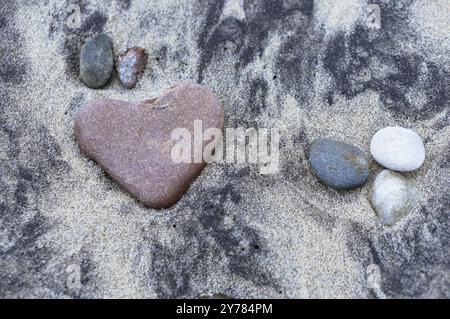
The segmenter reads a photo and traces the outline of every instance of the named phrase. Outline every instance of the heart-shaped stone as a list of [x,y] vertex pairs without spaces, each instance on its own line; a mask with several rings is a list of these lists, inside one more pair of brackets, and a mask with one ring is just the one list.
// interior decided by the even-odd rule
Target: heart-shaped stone
[[[194,121],[202,120],[202,133],[209,128],[223,129],[223,109],[216,95],[200,84],[185,83],[173,86],[158,98],[140,102],[129,102],[117,100],[104,99],[91,102],[86,105],[77,113],[74,126],[75,136],[80,148],[86,155],[94,160],[115,180],[126,190],[146,205],[153,208],[166,208],[176,203],[187,190],[192,182],[205,166],[205,160],[179,163],[172,158],[172,149],[178,141],[172,139],[172,132],[178,128],[187,129],[194,140]],[[193,151],[192,158],[199,156],[195,152],[202,152],[198,148],[192,147]],[[201,141],[202,148],[212,141]]]

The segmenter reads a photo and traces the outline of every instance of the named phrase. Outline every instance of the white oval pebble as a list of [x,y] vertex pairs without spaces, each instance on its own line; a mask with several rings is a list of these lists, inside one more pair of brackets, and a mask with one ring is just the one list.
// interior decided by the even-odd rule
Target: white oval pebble
[[403,176],[396,172],[387,169],[380,172],[376,177],[369,195],[369,199],[379,218],[381,223],[384,225],[392,225],[402,217],[409,213],[416,205],[419,198],[419,194],[416,188],[407,181]]
[[419,168],[423,164],[425,157],[425,149],[422,140],[418,134],[408,129],[400,127],[387,127],[378,131],[373,137],[370,144],[370,151],[373,157],[380,165],[393,170],[403,172],[412,171]]

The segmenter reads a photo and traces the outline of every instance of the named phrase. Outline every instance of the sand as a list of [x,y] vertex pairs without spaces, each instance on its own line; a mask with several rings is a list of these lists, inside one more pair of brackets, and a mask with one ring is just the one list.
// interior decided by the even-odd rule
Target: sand
[[[68,2],[51,0],[45,2],[21,1],[0,4],[0,96],[0,297],[113,298],[185,298],[220,293],[236,298],[367,298],[450,297],[449,211],[450,157],[450,10],[448,1],[381,1],[381,29],[367,27],[365,1],[286,1],[282,4],[274,1],[145,1],[81,2],[81,28],[72,30],[66,24]],[[127,194],[79,151],[73,136],[74,115],[88,100],[103,97],[134,101],[153,98],[178,81],[194,81],[206,85],[218,95],[225,109],[225,127],[255,127],[278,128],[281,136],[280,171],[273,175],[260,175],[258,165],[210,164],[174,207],[159,211],[146,208]],[[353,144],[368,153],[372,134],[384,126],[404,126],[415,130],[425,141],[426,161],[418,171],[404,175],[420,190],[420,202],[417,208],[393,227],[382,227],[366,196],[374,177],[382,168],[371,161],[371,178],[363,188],[348,192],[338,192],[321,185],[312,174],[307,161],[307,148],[316,137],[336,138]],[[147,48],[150,62],[135,90],[124,89],[115,77],[103,90],[92,90],[83,85],[77,75],[77,54],[85,38],[103,31],[111,37],[116,55],[132,45]],[[80,282],[74,286],[68,281],[78,276],[78,265]]]

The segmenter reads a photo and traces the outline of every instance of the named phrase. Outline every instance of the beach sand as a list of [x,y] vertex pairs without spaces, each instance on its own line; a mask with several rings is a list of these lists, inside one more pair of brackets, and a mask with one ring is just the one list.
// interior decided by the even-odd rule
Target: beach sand
[[[355,0],[325,1],[164,0],[80,1],[1,1],[0,15],[0,297],[117,298],[192,298],[219,293],[235,298],[367,298],[450,297],[450,1],[378,1],[381,13],[380,28],[368,25],[368,2]],[[225,109],[225,127],[278,128],[281,138],[279,173],[261,176],[258,165],[215,163],[208,165],[175,207],[159,211],[144,207],[101,171],[97,164],[83,156],[74,140],[73,125],[76,112],[90,100],[103,97],[134,101],[156,97],[172,84],[182,81],[203,83],[218,95]],[[374,133],[385,126],[402,126],[413,129],[424,139],[427,160],[419,170],[404,175],[420,190],[420,205],[394,227],[382,227],[367,198],[372,179],[382,168],[372,160],[370,180],[361,188],[351,191],[335,191],[320,184],[312,174],[307,159],[308,146],[317,137],[335,138],[358,146],[369,156],[369,142]],[[104,31],[112,40],[115,55],[134,45],[147,48],[150,63],[135,89],[127,90],[114,77],[104,89],[91,90],[78,79],[78,53],[86,38]],[[81,27],[67,26],[69,4],[73,3],[80,7]]]

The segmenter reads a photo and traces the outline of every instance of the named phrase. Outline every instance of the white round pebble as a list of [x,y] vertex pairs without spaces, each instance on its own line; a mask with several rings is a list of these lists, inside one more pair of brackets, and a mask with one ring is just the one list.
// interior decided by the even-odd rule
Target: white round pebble
[[392,225],[412,210],[418,202],[419,194],[416,188],[412,185],[402,176],[398,173],[390,170],[382,170],[376,177],[369,195],[369,199],[379,218],[380,222],[384,225]]
[[381,165],[389,169],[402,172],[412,171],[419,168],[423,164],[425,157],[425,149],[422,140],[418,134],[408,129],[400,127],[387,127],[378,131],[373,137],[370,144],[370,151],[374,159]]

